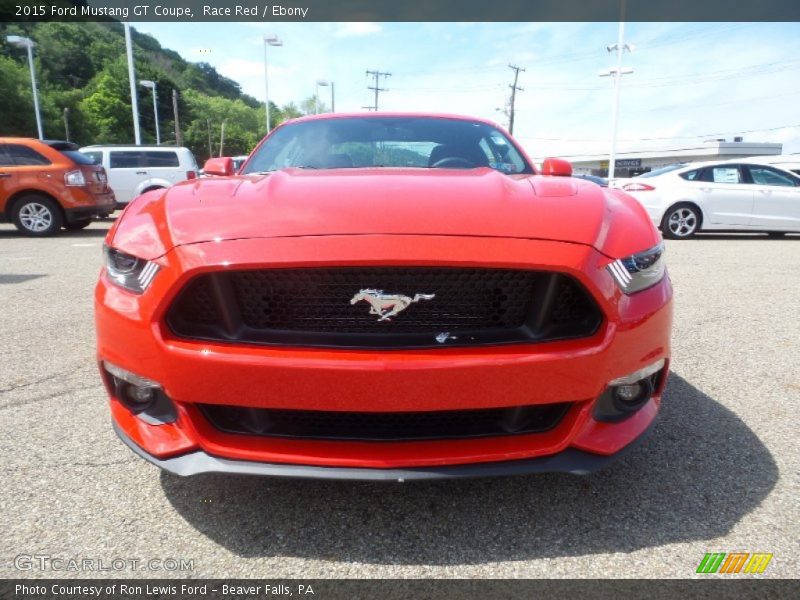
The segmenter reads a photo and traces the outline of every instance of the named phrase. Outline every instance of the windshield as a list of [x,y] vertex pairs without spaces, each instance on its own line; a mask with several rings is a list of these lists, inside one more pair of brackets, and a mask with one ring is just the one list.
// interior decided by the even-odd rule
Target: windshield
[[280,128],[255,152],[244,168],[243,174],[267,172],[290,167],[314,169],[333,169],[367,167],[441,168],[462,169],[489,167],[507,174],[533,173],[531,168],[513,144],[502,132],[488,124],[456,119],[424,117],[344,117],[291,123]]
[[637,176],[637,178],[648,178],[658,176],[687,166],[685,162],[681,164],[675,164],[659,168],[642,174]]

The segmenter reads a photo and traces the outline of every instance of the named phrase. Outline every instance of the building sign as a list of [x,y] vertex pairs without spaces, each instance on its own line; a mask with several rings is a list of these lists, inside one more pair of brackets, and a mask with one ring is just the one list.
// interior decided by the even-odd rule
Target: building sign
[[615,167],[627,168],[634,167],[641,167],[641,159],[619,159],[615,160]]

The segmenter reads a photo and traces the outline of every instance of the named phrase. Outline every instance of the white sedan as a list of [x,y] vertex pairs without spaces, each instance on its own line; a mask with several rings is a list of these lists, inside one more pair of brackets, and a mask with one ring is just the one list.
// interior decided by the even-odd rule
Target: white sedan
[[800,232],[800,178],[791,172],[768,165],[728,161],[674,165],[649,172],[622,183],[619,187],[634,197],[645,207],[654,223],[662,230],[664,237],[672,239],[688,239],[699,231],[747,231],[766,232],[774,236],[780,236],[788,232]]

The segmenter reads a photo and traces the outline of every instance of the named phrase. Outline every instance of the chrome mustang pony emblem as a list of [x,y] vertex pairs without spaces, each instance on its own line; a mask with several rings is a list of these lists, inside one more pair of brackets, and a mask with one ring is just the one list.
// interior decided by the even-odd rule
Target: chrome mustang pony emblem
[[397,294],[384,294],[382,290],[372,289],[361,289],[351,300],[351,306],[361,301],[366,301],[371,307],[369,313],[380,316],[379,321],[389,321],[394,316],[420,300],[430,300],[434,298],[436,294],[417,294],[412,298],[408,296]]

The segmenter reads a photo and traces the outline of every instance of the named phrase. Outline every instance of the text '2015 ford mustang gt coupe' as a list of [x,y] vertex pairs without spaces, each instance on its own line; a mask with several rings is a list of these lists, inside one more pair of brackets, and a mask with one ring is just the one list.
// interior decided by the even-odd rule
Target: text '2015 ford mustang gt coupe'
[[484,120],[441,115],[372,113],[320,115],[293,120],[273,130],[234,176],[229,158],[211,159],[206,165],[206,177],[145,194],[133,201],[109,232],[95,299],[99,366],[108,391],[115,431],[133,451],[158,466],[180,475],[214,472],[329,478],[402,480],[558,471],[584,474],[610,463],[650,429],[658,410],[669,367],[673,291],[664,266],[662,239],[643,208],[626,193],[572,178],[569,163],[548,158],[539,173],[507,133]]

